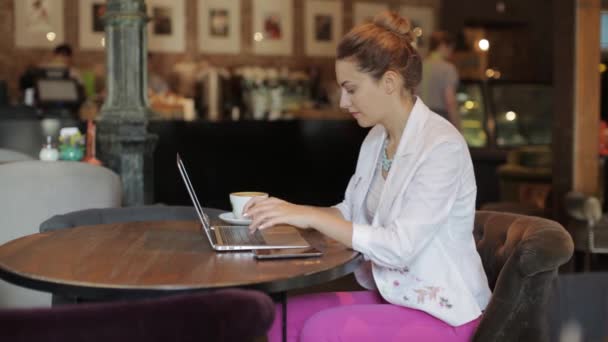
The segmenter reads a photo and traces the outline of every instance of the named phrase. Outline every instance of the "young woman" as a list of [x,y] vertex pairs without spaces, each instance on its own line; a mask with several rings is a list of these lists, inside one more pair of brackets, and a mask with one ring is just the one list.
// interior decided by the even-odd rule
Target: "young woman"
[[[356,27],[343,38],[337,49],[336,74],[342,92],[340,106],[349,111],[361,127],[373,127],[362,144],[356,169],[348,185],[343,202],[331,208],[323,208],[297,205],[275,198],[253,200],[244,207],[245,214],[253,219],[249,229],[266,229],[278,224],[290,224],[303,229],[314,229],[362,253],[367,261],[356,273],[357,281],[370,291],[315,294],[290,299],[288,303],[287,332],[289,341],[394,341],[408,339],[412,341],[468,341],[476,328],[482,311],[489,301],[490,291],[472,233],[475,210],[476,187],[471,158],[465,140],[447,120],[429,110],[413,93],[421,78],[421,59],[413,47],[410,22],[394,13],[387,12],[375,18],[373,22]],[[280,340],[281,322],[279,313],[269,336],[272,341]]]

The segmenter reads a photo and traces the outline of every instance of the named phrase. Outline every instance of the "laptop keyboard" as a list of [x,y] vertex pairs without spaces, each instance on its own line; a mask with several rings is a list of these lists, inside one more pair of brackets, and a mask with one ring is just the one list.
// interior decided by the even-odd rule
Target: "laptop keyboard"
[[249,234],[248,228],[238,227],[219,227],[218,231],[221,237],[224,244],[233,245],[267,245],[261,233],[257,229],[254,234]]

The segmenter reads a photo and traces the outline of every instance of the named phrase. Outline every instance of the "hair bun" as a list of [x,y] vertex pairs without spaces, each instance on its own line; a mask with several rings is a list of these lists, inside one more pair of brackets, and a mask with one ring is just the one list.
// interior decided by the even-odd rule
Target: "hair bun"
[[383,28],[401,37],[411,44],[415,38],[410,20],[406,18],[401,16],[397,13],[393,11],[385,11],[375,16],[373,20],[373,24]]

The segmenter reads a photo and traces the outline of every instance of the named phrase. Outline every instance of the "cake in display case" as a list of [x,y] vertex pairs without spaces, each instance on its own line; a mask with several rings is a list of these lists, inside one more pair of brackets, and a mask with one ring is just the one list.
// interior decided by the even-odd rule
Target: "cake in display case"
[[457,93],[457,98],[460,112],[462,116],[462,132],[469,146],[473,148],[493,147],[504,148],[532,145],[549,145],[551,141],[553,104],[552,93],[551,84],[539,83],[497,81],[475,81],[465,80],[460,83]]

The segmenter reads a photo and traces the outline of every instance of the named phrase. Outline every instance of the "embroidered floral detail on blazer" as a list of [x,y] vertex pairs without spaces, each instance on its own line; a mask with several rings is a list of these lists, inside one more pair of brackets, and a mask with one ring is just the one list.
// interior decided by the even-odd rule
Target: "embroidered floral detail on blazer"
[[409,273],[409,268],[406,266],[402,268],[387,268],[387,270],[391,272],[395,272],[403,275],[407,273]]
[[[437,297],[438,293],[442,291],[443,289],[439,287],[431,286],[426,286],[426,287],[412,290],[417,294],[417,302],[420,304],[424,304],[426,299],[430,302],[437,302]],[[439,301],[438,304],[442,307],[449,309],[453,306],[446,297],[439,297]],[[404,299],[407,300],[406,298],[404,295]]]
[[418,294],[417,301],[419,303],[424,304],[426,293],[426,291],[422,289],[417,289],[413,291]]
[[428,290],[429,300],[436,300],[437,293],[442,290],[441,289],[440,287],[427,286],[426,289]]
[[440,306],[444,307],[448,309],[452,308],[452,304],[450,303],[449,302],[447,298],[441,297],[440,298]]
[[[453,307],[453,304],[449,302],[448,297],[438,296],[443,290],[443,288],[436,286],[424,286],[419,284],[420,288],[410,289],[409,291],[413,291],[416,295],[417,304],[429,304],[433,302],[440,305],[443,308],[449,309]],[[421,279],[410,272],[409,268],[407,266],[402,268],[386,268],[387,271],[398,273],[406,278],[410,278],[419,283],[422,283],[422,279]],[[396,289],[402,285],[400,279],[393,279],[392,284],[393,288]],[[405,301],[409,301],[409,297],[403,294],[402,299]],[[408,291],[406,287],[405,291]]]

